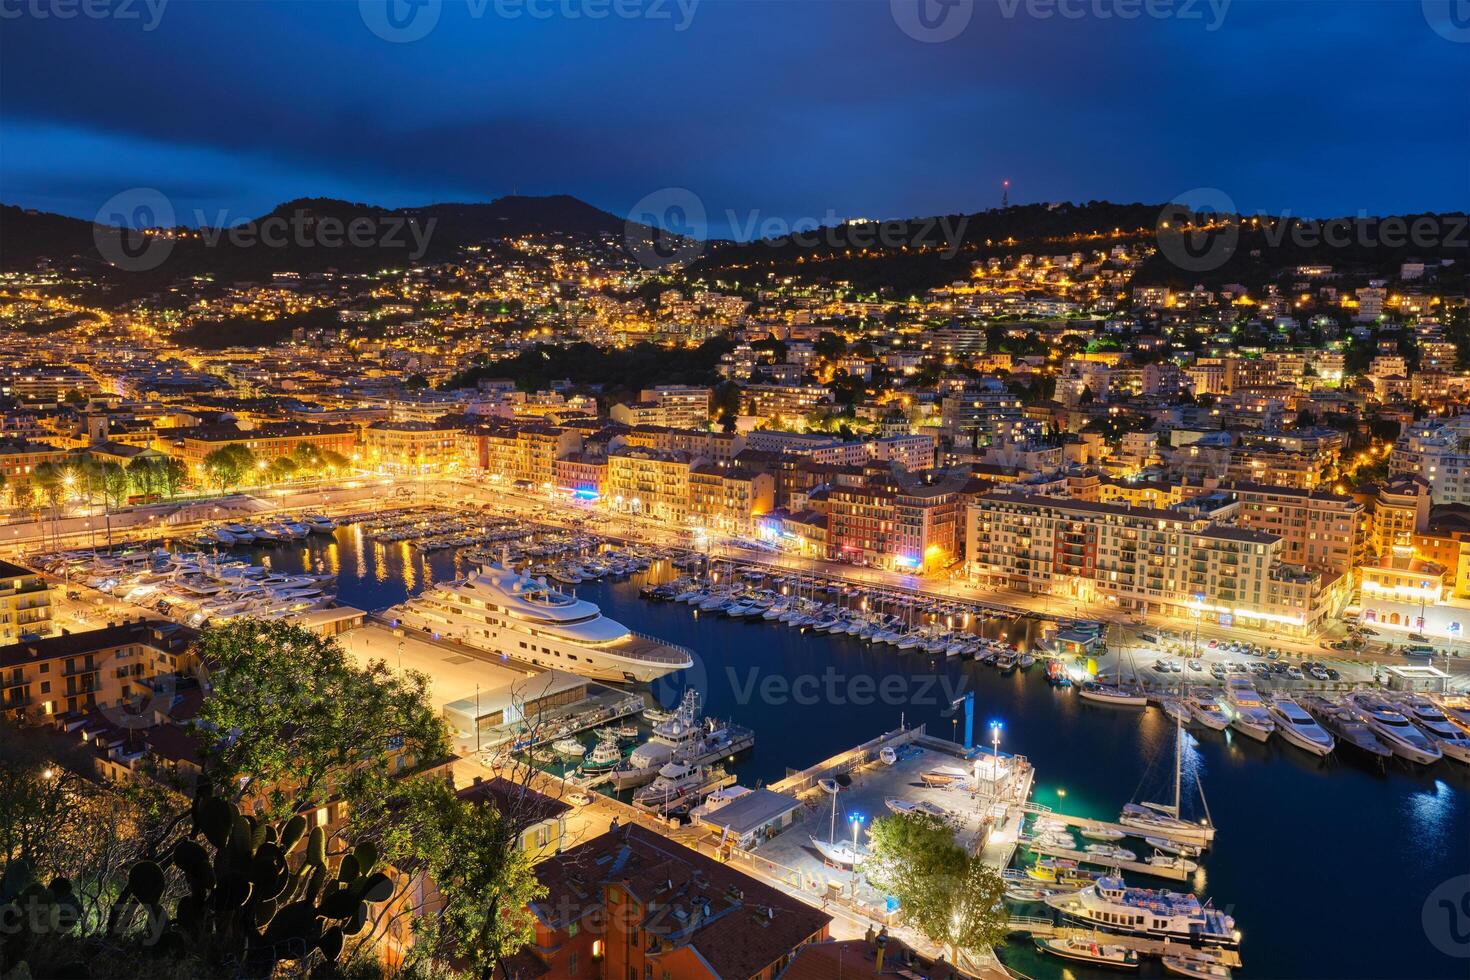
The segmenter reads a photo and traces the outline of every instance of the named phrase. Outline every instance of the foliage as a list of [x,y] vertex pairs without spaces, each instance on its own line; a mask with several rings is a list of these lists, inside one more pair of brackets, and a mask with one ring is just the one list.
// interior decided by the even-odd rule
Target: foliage
[[555,379],[569,379],[577,385],[600,385],[610,398],[621,392],[636,394],[641,389],[659,384],[712,384],[719,380],[715,368],[721,355],[733,349],[733,343],[715,338],[695,348],[667,348],[649,343],[640,343],[626,348],[604,349],[585,343],[557,346],[538,345],[509,359],[471,366],[459,372],[443,386],[450,389],[473,386],[482,378],[512,377],[521,390],[545,390]]
[[862,868],[872,883],[897,898],[905,921],[932,941],[950,949],[952,961],[958,953],[981,954],[1004,941],[1009,926],[1004,903],[1004,881],[998,873],[956,843],[952,830],[936,817],[920,814],[901,814],[876,819],[870,831],[870,855]]
[[243,619],[207,628],[201,639],[200,656],[209,669],[210,693],[199,716],[206,729],[216,734],[203,751],[219,784],[234,787],[234,799],[254,797],[267,815],[277,816],[336,797],[347,801],[350,813],[357,803],[386,798],[395,754],[401,752],[420,762],[446,757],[449,748],[443,722],[428,705],[428,679],[421,674],[396,676],[379,660],[360,668],[335,640],[283,622]]
[[255,470],[256,462],[254,453],[245,445],[238,443],[232,443],[209,452],[204,457],[202,462],[210,483],[222,491],[236,488]]
[[413,783],[404,809],[417,815],[419,828],[414,842],[445,903],[437,920],[420,922],[416,949],[419,955],[443,958],[450,955],[470,963],[475,974],[486,978],[504,967],[504,961],[534,939],[534,927],[526,906],[547,893],[534,874],[528,854],[517,846],[525,823],[518,814],[461,800],[446,784],[424,780]]

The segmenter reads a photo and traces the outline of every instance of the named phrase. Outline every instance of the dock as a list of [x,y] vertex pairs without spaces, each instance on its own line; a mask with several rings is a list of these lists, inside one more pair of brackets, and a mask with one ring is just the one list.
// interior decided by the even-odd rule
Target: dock
[[1186,881],[1194,873],[1177,868],[1163,867],[1139,861],[1125,861],[1104,857],[1084,851],[1055,847],[1034,841],[1023,841],[1024,845],[1033,852],[1045,856],[1063,858],[1107,868],[1115,868],[1177,881]]
[[1028,803],[1025,810],[1041,817],[1065,823],[1068,827],[1075,827],[1081,830],[1100,830],[1117,832],[1130,836],[1141,838],[1145,836],[1156,837],[1196,847],[1208,847],[1210,840],[1205,834],[1164,828],[1143,828],[1119,823],[1069,815],[1038,804]]
[[1196,947],[1184,942],[1107,932],[1099,930],[1061,925],[1050,919],[1035,917],[1011,917],[1009,925],[1012,932],[1047,938],[1078,938],[1094,940],[1103,943],[1128,947],[1142,956],[1177,956],[1202,964],[1212,964],[1238,969],[1242,963],[1238,950],[1209,947]]

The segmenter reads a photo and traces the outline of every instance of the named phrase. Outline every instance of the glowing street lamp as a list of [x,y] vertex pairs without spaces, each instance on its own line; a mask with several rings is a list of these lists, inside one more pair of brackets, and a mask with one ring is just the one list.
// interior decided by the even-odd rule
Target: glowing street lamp
[[998,760],[1000,735],[1003,724],[1000,720],[990,722],[990,729],[993,753]]

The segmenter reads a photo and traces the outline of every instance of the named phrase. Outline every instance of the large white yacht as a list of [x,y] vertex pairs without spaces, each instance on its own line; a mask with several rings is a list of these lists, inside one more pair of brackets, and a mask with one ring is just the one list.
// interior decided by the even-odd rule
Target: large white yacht
[[1245,678],[1233,677],[1228,681],[1224,706],[1234,728],[1253,739],[1263,742],[1269,738],[1276,726],[1265,704],[1251,682]]
[[550,587],[544,580],[531,578],[502,563],[487,563],[465,578],[434,586],[416,597],[388,609],[384,615],[396,627],[420,631],[527,664],[580,674],[597,680],[625,683],[647,682],[693,665],[689,650],[632,630],[603,615],[596,604]]

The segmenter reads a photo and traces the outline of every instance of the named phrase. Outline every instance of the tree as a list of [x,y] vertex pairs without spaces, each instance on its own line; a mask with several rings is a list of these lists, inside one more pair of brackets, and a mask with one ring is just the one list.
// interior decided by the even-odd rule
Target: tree
[[438,919],[419,921],[415,950],[418,955],[442,959],[451,956],[468,962],[476,975],[486,979],[498,972],[506,976],[505,961],[534,938],[534,928],[527,906],[547,893],[532,870],[530,858],[518,845],[526,823],[519,814],[463,800],[444,782],[420,780],[410,786],[402,808],[415,817],[414,847],[444,901]]
[[145,496],[151,496],[161,490],[162,479],[161,468],[157,459],[147,456],[137,456],[127,466],[127,473],[135,490]]
[[217,734],[203,750],[218,785],[231,787],[231,801],[255,797],[258,812],[272,818],[338,798],[346,800],[349,812],[387,798],[394,757],[399,751],[419,762],[444,758],[449,753],[445,724],[429,705],[427,678],[421,674],[394,676],[380,660],[360,668],[335,640],[283,622],[243,619],[208,628],[201,638],[200,658],[209,665],[211,690],[199,715],[205,729]]
[[222,491],[236,487],[248,476],[255,472],[255,455],[249,448],[240,443],[232,443],[206,454],[202,461],[210,482]]
[[120,464],[113,462],[105,462],[100,464],[98,471],[99,483],[108,506],[115,509],[120,507],[126,502],[131,486],[127,471]]
[[159,471],[162,489],[167,497],[172,498],[180,491],[187,481],[188,473],[186,465],[179,459],[170,456],[163,464]]
[[870,854],[861,867],[872,883],[898,899],[902,918],[932,941],[947,948],[952,962],[961,954],[982,955],[1004,941],[1009,928],[1004,901],[1005,884],[998,872],[957,844],[951,829],[936,817],[920,814],[901,814],[876,819],[869,833]]

